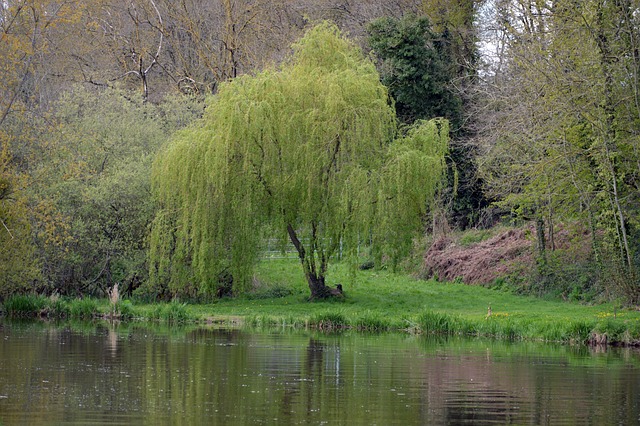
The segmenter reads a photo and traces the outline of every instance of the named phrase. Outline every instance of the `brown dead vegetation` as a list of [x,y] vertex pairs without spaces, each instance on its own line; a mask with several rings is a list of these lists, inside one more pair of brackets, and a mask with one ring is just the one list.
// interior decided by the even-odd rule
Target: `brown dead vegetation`
[[424,260],[425,272],[427,276],[449,281],[459,279],[468,284],[487,284],[498,278],[507,276],[515,272],[524,265],[530,265],[532,261],[532,246],[533,242],[531,228],[524,228],[520,229],[507,229],[486,240],[467,246],[461,245],[458,240],[450,236],[442,237],[436,240],[428,250]]

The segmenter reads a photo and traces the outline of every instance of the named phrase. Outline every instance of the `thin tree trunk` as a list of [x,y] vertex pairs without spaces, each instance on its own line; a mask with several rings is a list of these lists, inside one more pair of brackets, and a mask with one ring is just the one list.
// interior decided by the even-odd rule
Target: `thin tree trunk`
[[540,259],[544,259],[546,256],[546,242],[544,226],[544,221],[541,217],[536,220],[536,229],[537,243],[538,255]]
[[604,88],[605,102],[603,106],[605,117],[603,133],[603,143],[605,150],[605,166],[610,174],[612,194],[611,194],[614,207],[619,228],[621,241],[620,242],[623,249],[623,256],[628,269],[630,270],[632,266],[631,253],[628,241],[625,216],[621,205],[616,173],[616,169],[612,159],[613,155],[610,144],[615,143],[616,138],[615,123],[615,119],[614,80],[611,69],[613,59],[610,50],[609,39],[605,31],[604,13],[603,9],[604,5],[601,4],[598,11],[598,27],[597,40],[599,49],[601,65],[600,64],[604,79]]

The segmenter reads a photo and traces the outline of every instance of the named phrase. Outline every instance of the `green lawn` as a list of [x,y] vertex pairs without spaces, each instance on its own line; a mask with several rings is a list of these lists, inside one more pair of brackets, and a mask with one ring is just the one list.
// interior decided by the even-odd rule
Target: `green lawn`
[[355,272],[355,281],[345,265],[333,266],[327,278],[330,285],[343,284],[345,295],[343,299],[308,302],[309,291],[298,261],[294,259],[270,259],[262,262],[256,271],[254,287],[248,294],[234,298],[224,298],[208,304],[185,303],[178,301],[166,304],[144,304],[121,300],[114,307],[106,300],[52,300],[43,296],[18,296],[6,300],[3,309],[6,316],[34,315],[78,319],[104,318],[135,319],[183,323],[214,322],[254,326],[303,327],[331,330],[338,328],[348,328],[366,331],[391,331],[495,337],[505,339],[588,343],[619,343],[636,345],[640,343],[640,311],[629,309],[615,309],[612,304],[588,305],[513,295],[501,290],[466,285],[461,283],[444,283],[416,279],[406,275],[374,270]]
[[[190,306],[196,316],[210,318],[241,317],[251,323],[313,325],[333,320],[337,326],[348,326],[365,329],[394,329],[454,333],[540,340],[565,341],[585,341],[595,337],[602,338],[606,335],[609,341],[632,343],[640,339],[640,311],[615,309],[611,303],[591,306],[561,301],[548,301],[533,297],[518,296],[502,291],[461,284],[419,280],[409,276],[383,271],[358,271],[353,282],[344,264],[336,266],[329,271],[329,283],[344,283],[345,300],[307,302],[308,292],[299,264],[294,260],[267,260],[260,265],[256,274],[258,285],[253,296],[222,300],[214,304]],[[292,292],[282,297],[272,298],[267,296]],[[493,314],[488,318],[488,306]]]

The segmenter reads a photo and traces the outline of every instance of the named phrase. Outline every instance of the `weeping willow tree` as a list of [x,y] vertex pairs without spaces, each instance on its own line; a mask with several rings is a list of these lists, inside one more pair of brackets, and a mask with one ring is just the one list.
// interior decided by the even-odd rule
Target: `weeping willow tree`
[[261,241],[270,232],[277,234],[283,244],[291,243],[296,249],[313,298],[325,298],[332,293],[325,281],[328,264],[339,249],[354,260],[357,246],[364,241],[379,246],[379,259],[391,248],[391,260],[397,260],[409,245],[442,179],[448,140],[448,125],[446,121],[421,122],[404,137],[396,140],[396,118],[387,93],[373,64],[330,23],[322,23],[309,31],[293,48],[293,56],[278,69],[238,78],[222,86],[211,102],[203,119],[194,126],[177,134],[170,145],[156,160],[153,174],[154,190],[161,207],[152,228],[150,285],[158,293],[167,290],[171,294],[212,294],[218,288],[222,276],[232,276],[234,291],[243,291],[251,280],[251,272],[260,253]]

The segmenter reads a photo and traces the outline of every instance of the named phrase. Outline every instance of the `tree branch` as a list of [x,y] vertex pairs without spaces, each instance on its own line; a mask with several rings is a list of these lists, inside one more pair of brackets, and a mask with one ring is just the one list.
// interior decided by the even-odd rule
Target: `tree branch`
[[0,219],[0,222],[2,222],[2,224],[11,237],[12,241],[14,238],[14,236],[13,235],[2,219]]
[[295,231],[290,223],[288,223],[287,226],[287,231],[289,235],[291,241],[298,252],[301,261],[303,264],[306,258],[306,253],[305,249],[300,240],[299,240]]

